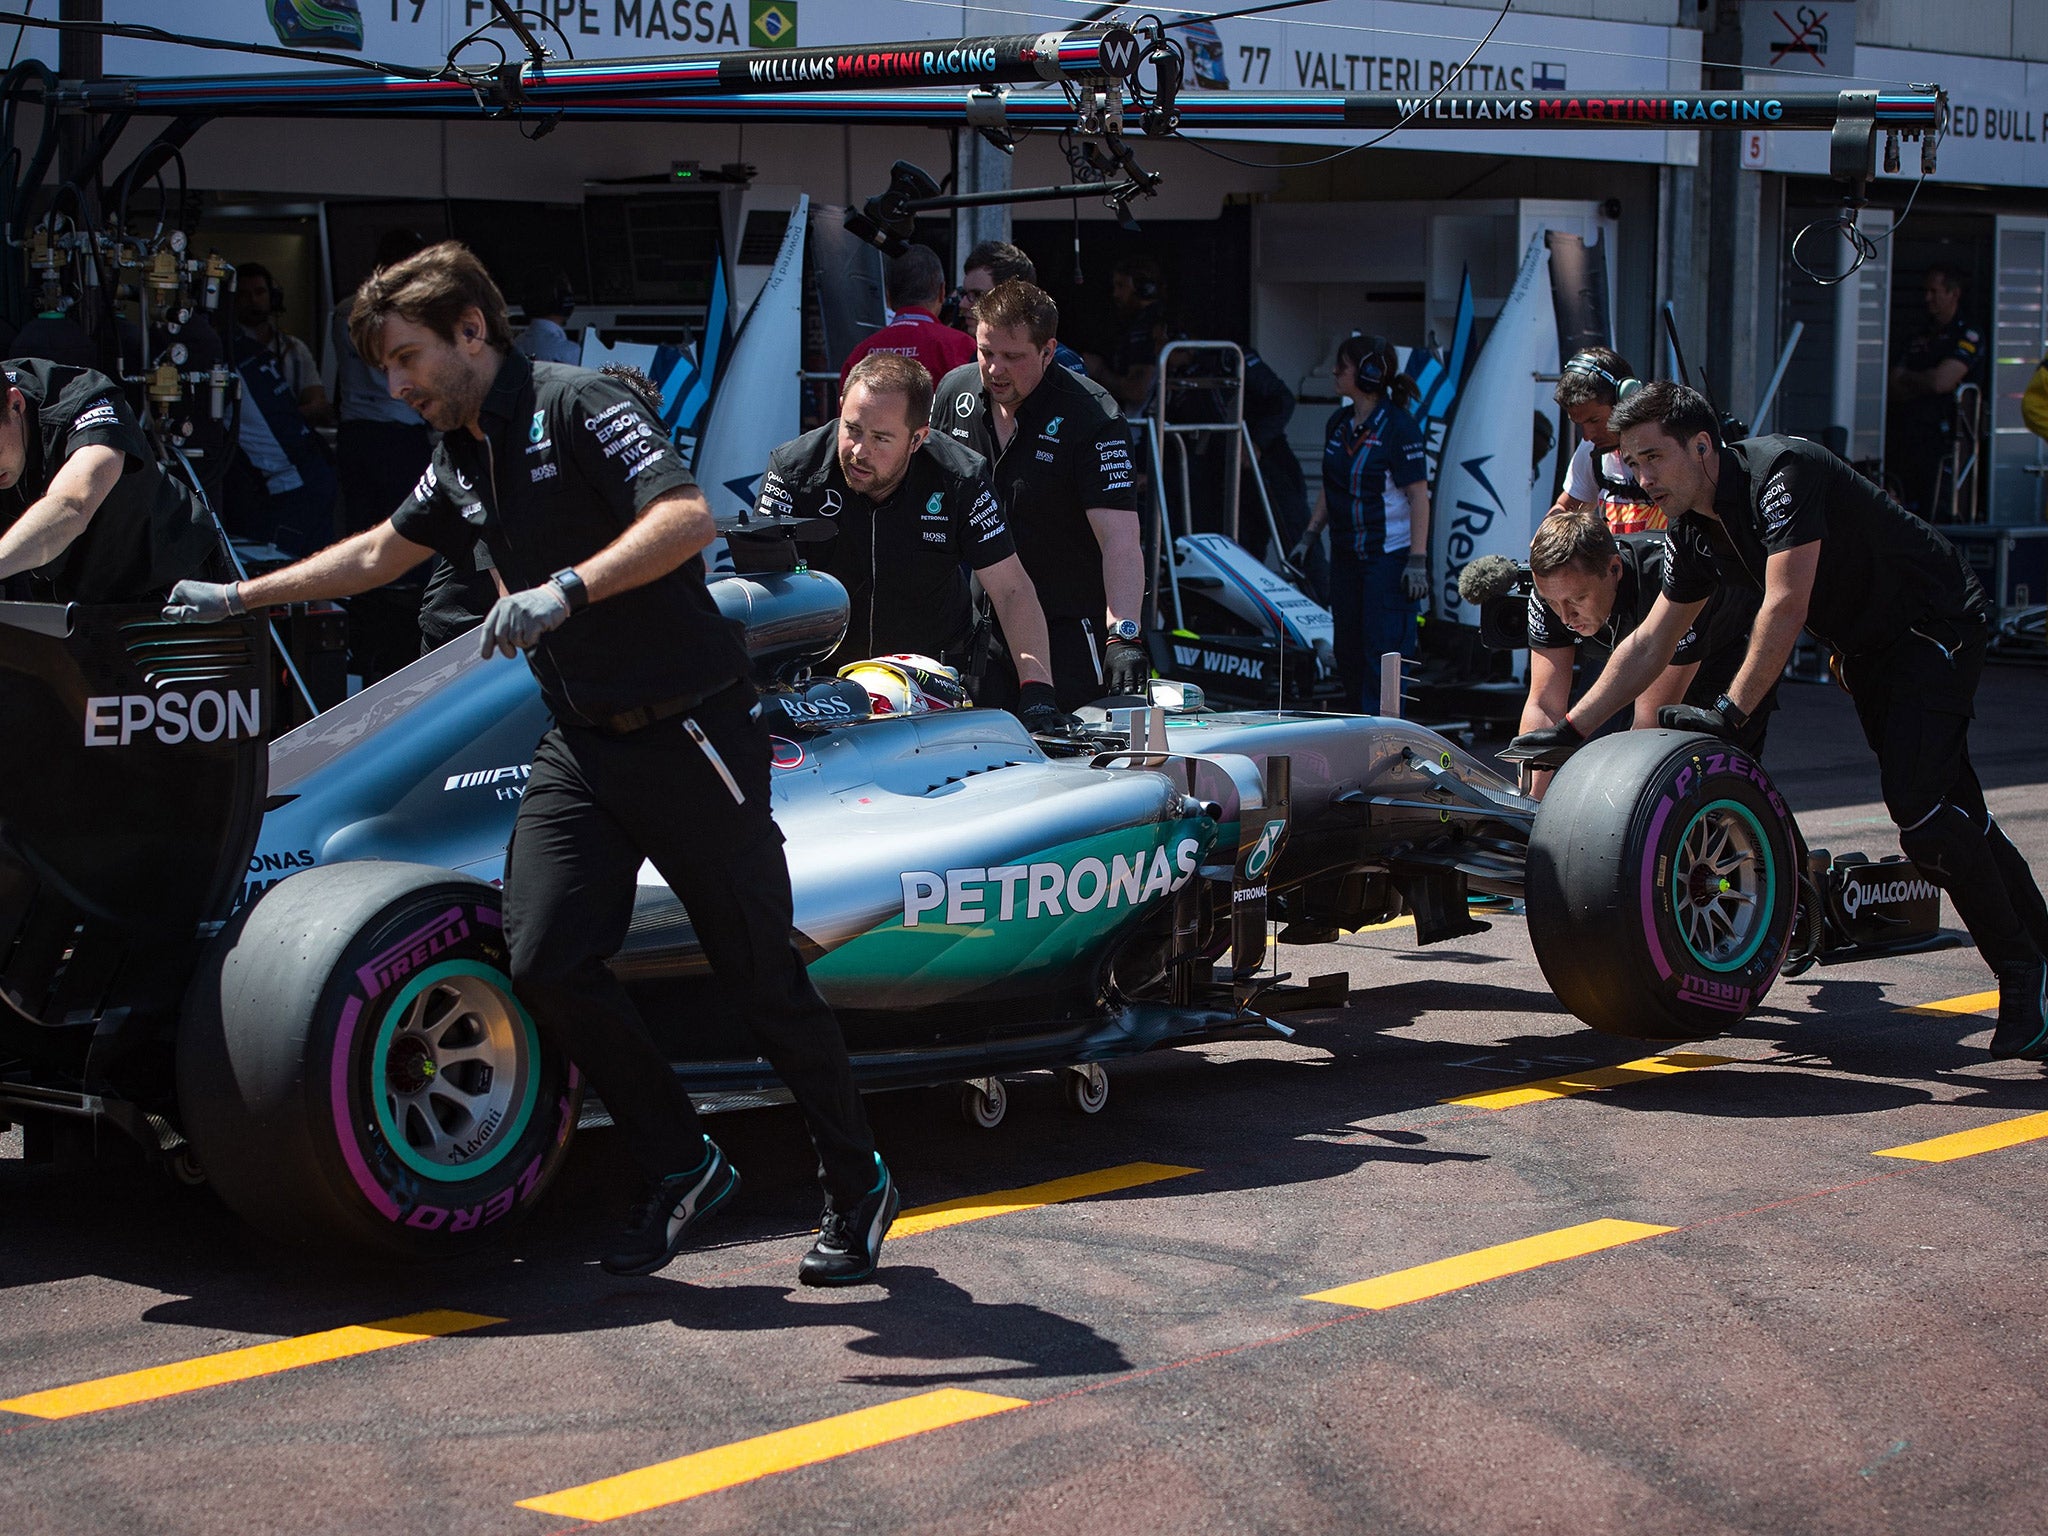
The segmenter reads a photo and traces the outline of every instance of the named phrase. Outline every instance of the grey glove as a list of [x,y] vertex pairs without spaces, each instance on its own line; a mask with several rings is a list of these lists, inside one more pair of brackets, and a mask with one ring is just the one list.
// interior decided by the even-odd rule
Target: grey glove
[[195,580],[182,580],[174,586],[162,611],[163,620],[178,623],[208,623],[245,615],[247,610],[240,596],[238,583],[219,584]]
[[542,636],[560,626],[571,615],[568,599],[552,581],[537,587],[506,594],[494,604],[480,627],[480,654],[487,657],[499,650],[508,657],[534,646]]
[[1146,695],[1150,673],[1149,657],[1144,646],[1136,642],[1113,640],[1106,645],[1104,660],[1104,684],[1111,695]]
[[1411,602],[1422,602],[1429,596],[1430,586],[1429,556],[1425,553],[1412,551],[1408,557],[1401,576],[1401,587],[1404,598]]
[[1503,761],[1526,762],[1534,769],[1553,770],[1560,768],[1588,739],[1566,718],[1552,726],[1520,734],[1497,754]]

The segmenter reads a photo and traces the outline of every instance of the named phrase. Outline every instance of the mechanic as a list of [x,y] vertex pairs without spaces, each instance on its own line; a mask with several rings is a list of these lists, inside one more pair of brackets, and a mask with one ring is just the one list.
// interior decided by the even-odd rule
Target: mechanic
[[1600,680],[1556,725],[1516,737],[1508,752],[1541,767],[1557,767],[1612,713],[1654,683],[1717,586],[1734,583],[1762,596],[1743,668],[1712,706],[1666,706],[1660,723],[1732,739],[1741,732],[1783,670],[1802,625],[1835,652],[1835,666],[1879,763],[1882,792],[1905,854],[1948,896],[2000,982],[1999,1024],[1990,1046],[1997,1058],[2048,1056],[2048,911],[2027,862],[1991,817],[1970,761],[1966,739],[1988,636],[1989,602],[1956,547],[1826,450],[1800,438],[1768,435],[1719,446],[1714,411],[1697,391],[1659,381],[1618,406],[1610,422],[1641,485],[1673,520],[1662,591],[1638,630],[1618,647]]
[[1336,387],[1352,401],[1335,409],[1326,425],[1322,493],[1289,562],[1302,569],[1325,524],[1332,525],[1329,577],[1334,659],[1352,708],[1377,709],[1378,657],[1391,650],[1412,656],[1417,644],[1416,608],[1428,597],[1430,506],[1424,445],[1420,429],[1406,407],[1418,397],[1414,382],[1401,372],[1391,344],[1383,337],[1354,333],[1339,344],[1333,370]]
[[336,420],[334,407],[329,400],[310,346],[304,340],[284,330],[278,321],[286,309],[285,294],[266,266],[251,262],[237,267],[234,311],[243,339],[275,359],[293,405],[310,426],[331,426]]
[[1570,459],[1561,492],[1552,512],[1598,505],[1613,533],[1624,534],[1665,528],[1667,519],[1635,482],[1633,475],[1615,451],[1619,444],[1606,425],[1614,406],[1642,387],[1629,363],[1611,349],[1596,346],[1581,350],[1566,362],[1552,396],[1579,430],[1581,440]]
[[1132,416],[1144,416],[1151,406],[1160,353],[1169,338],[1162,273],[1158,262],[1149,256],[1134,254],[1122,257],[1112,267],[1111,298],[1116,315],[1117,340],[1107,356],[1086,353],[1088,375],[1103,386]]
[[530,359],[572,364],[581,363],[582,344],[565,331],[566,322],[575,311],[575,296],[566,274],[558,274],[551,280],[542,282],[529,291],[521,306],[529,321],[515,342],[516,350]]
[[[1577,660],[1594,676],[1606,665],[1616,647],[1639,627],[1660,593],[1668,558],[1668,540],[1658,532],[1616,538],[1599,507],[1585,506],[1548,515],[1532,540],[1529,563],[1537,597],[1528,604],[1529,688],[1519,728],[1524,733],[1553,725],[1566,714]],[[1736,585],[1718,587],[1697,621],[1680,637],[1667,667],[1634,701],[1633,728],[1656,728],[1661,707],[1681,703],[1709,704],[1729,687],[1744,660],[1758,605],[1757,595]],[[1778,705],[1775,682],[1735,740],[1760,757],[1769,715]],[[1549,775],[1538,774],[1534,792],[1541,796]]]
[[119,386],[101,372],[24,357],[0,364],[6,378],[4,405],[0,403],[0,594],[14,600],[93,603],[137,602],[163,596],[181,578],[227,569],[221,539],[188,486],[159,469],[149,443]]
[[[1052,678],[1059,707],[1069,712],[1104,695],[1145,694],[1150,671],[1137,620],[1144,599],[1144,575],[1127,432],[1113,399],[1098,384],[1053,363],[1058,311],[1053,299],[1032,284],[1016,279],[993,287],[977,304],[977,362],[950,372],[936,387],[931,426],[988,460],[1001,510],[1046,617]],[[1020,700],[1014,666],[991,662],[982,703],[1004,708]]]
[[937,318],[945,298],[945,272],[937,255],[926,246],[914,245],[889,262],[885,278],[885,297],[893,316],[892,322],[867,336],[850,351],[839,375],[843,392],[852,369],[866,356],[879,351],[916,359],[934,380],[974,359],[974,341]]
[[972,566],[995,611],[1021,677],[1019,716],[1031,730],[1063,733],[1068,726],[1051,686],[1045,616],[1008,531],[981,456],[930,430],[932,378],[916,359],[877,351],[858,363],[849,376],[838,419],[781,446],[771,455],[756,506],[757,514],[829,519],[837,532],[830,540],[805,546],[810,567],[833,574],[848,590],[851,621],[838,653],[847,661],[903,653],[935,657],[965,670],[975,618],[966,569]]
[[1956,393],[1965,382],[1981,381],[1984,359],[1982,333],[1966,324],[1959,313],[1967,279],[1957,268],[1939,264],[1928,267],[1922,293],[1929,324],[1908,343],[1901,361],[1890,370],[1889,381],[1886,462],[1900,488],[1902,505],[1929,520],[1949,520],[1941,503],[1945,464],[1954,436]]
[[874,1144],[838,1028],[791,942],[792,898],[780,835],[769,815],[769,737],[756,718],[745,654],[706,589],[701,555],[714,535],[708,508],[663,431],[626,387],[591,370],[526,359],[513,351],[503,296],[467,248],[447,241],[375,274],[357,294],[350,327],[359,350],[442,436],[426,476],[388,520],[292,566],[240,584],[180,583],[165,617],[205,622],[259,607],[365,591],[422,562],[437,548],[458,555],[481,536],[507,589],[481,625],[481,651],[526,652],[555,722],[537,747],[507,854],[503,911],[515,991],[537,1022],[588,1075],[648,1179],[648,1190],[603,1266],[620,1275],[661,1269],[738,1188],[738,1174],[701,1129],[691,1102],[606,959],[621,948],[632,914],[637,870],[649,859],[688,909],[708,958],[807,1119],[831,1203],[798,1278],[810,1285],[852,1284],[871,1276],[898,1197]]
[[[963,262],[961,283],[956,295],[956,323],[972,341],[975,331],[975,310],[981,298],[1000,283],[1016,279],[1036,285],[1035,264],[1021,248],[1007,241],[985,240],[975,244]],[[1075,372],[1085,374],[1087,370],[1085,361],[1080,354],[1056,338],[1054,362]],[[935,379],[943,378],[944,374],[934,374]]]

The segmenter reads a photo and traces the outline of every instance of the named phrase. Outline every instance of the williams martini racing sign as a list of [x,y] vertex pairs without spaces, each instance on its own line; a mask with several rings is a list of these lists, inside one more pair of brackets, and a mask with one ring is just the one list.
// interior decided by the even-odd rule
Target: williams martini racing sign
[[[958,43],[962,11],[922,0],[519,0],[523,18],[556,57],[589,60],[866,44],[878,39]],[[494,64],[499,45],[515,60],[523,50],[510,33],[491,25],[493,12],[486,0],[176,0],[176,26],[183,34],[363,55],[367,59],[418,67],[437,67],[462,37],[490,26],[461,56],[468,64]],[[240,57],[109,37],[104,44],[105,70],[110,75],[142,76],[287,71],[296,68],[289,59]],[[166,0],[103,0],[104,20],[166,26]],[[22,48],[55,59],[54,33],[32,33]],[[1044,24],[1019,18],[1014,31],[1041,30]]]

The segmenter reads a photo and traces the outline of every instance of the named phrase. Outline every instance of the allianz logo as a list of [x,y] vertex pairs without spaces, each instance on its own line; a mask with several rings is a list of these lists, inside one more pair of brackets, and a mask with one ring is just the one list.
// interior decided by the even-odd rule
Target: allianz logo
[[1130,855],[1112,855],[1108,861],[1091,855],[1068,864],[1047,861],[1013,865],[902,872],[902,927],[924,926],[930,913],[944,913],[928,921],[956,927],[1064,916],[1127,905],[1133,907],[1178,890],[1195,873],[1201,848],[1195,837],[1183,837],[1169,849],[1164,846]]

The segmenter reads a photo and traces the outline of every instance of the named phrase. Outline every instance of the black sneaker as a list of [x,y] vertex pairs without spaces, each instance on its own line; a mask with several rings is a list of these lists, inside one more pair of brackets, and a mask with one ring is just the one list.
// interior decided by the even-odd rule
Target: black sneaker
[[866,1282],[874,1274],[883,1242],[900,1208],[900,1195],[885,1165],[877,1154],[878,1184],[850,1211],[842,1212],[829,1204],[822,1218],[820,1237],[800,1263],[799,1279],[804,1285],[818,1287],[850,1285]]
[[1999,969],[2000,993],[1998,1025],[1990,1044],[1990,1055],[1997,1059],[2029,1058],[2038,1060],[2048,1055],[2048,963],[2039,957]]
[[666,1177],[650,1188],[633,1208],[618,1246],[600,1260],[608,1273],[627,1276],[650,1274],[666,1266],[703,1222],[723,1208],[739,1188],[740,1177],[717,1144],[706,1138],[707,1153],[704,1161],[688,1173]]

